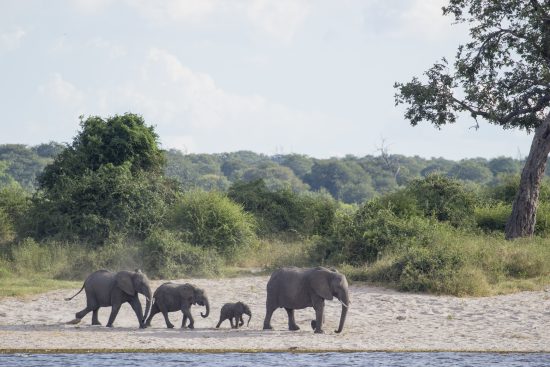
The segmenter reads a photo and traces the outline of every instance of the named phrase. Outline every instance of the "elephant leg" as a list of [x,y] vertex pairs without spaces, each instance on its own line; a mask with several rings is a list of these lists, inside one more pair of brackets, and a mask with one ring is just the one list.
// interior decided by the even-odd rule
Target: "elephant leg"
[[189,308],[183,307],[182,310],[183,315],[184,313],[184,317],[188,318],[189,320],[188,328],[190,329],[194,329],[194,320],[190,312]]
[[289,330],[293,331],[300,330],[299,326],[296,324],[294,314],[294,309],[286,308],[284,309],[287,311],[288,319],[288,324]]
[[93,309],[92,320],[92,325],[101,325],[101,324],[98,319],[98,315],[99,307],[95,307],[97,308]]
[[272,315],[276,308],[269,304],[267,304],[266,307],[266,315],[264,320],[263,329],[266,330],[272,330],[273,328],[270,323]]
[[233,329],[236,328],[236,327],[233,322],[233,317],[230,317],[229,319],[231,328]]
[[324,300],[322,300],[315,303],[314,304],[315,314],[316,312],[316,318],[315,323],[314,325],[312,320],[312,327],[314,327],[315,333],[325,333],[322,329],[324,318]]
[[113,325],[114,320],[115,320],[118,313],[122,304],[118,303],[117,304],[113,304],[112,307],[111,313],[107,324],[106,326],[108,327],[112,327]]
[[141,328],[145,328],[145,323],[144,325],[143,318],[142,307],[138,297],[134,297],[129,302],[136,315],[138,319],[139,327]]
[[75,318],[80,320],[81,319],[85,317],[90,311],[93,311],[93,308],[89,306],[85,306],[87,307],[80,311],[75,314]]
[[186,328],[187,318],[187,316],[183,313],[182,312],[183,317],[182,315],[182,321],[181,328]]
[[153,316],[160,312],[160,311],[157,304],[155,302],[151,308],[151,310],[145,325],[147,327],[151,326],[151,323]]
[[160,310],[164,317],[167,328],[174,328],[174,326],[170,321],[168,317],[168,313],[165,307],[160,307]]
[[244,324],[244,321],[242,315],[243,314],[239,315],[239,320],[238,318],[239,324],[239,325],[241,328]]

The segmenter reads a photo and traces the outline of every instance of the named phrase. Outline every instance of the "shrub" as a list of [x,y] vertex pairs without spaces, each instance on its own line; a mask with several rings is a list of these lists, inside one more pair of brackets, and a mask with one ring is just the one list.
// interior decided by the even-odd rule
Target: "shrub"
[[372,262],[386,255],[409,247],[428,243],[431,239],[433,223],[428,219],[416,217],[408,218],[400,218],[390,210],[385,208],[377,201],[371,201],[355,212],[343,211],[337,212],[336,218],[330,234],[319,241],[316,251],[321,260],[333,262],[347,262],[353,264],[360,264],[366,262]]
[[220,254],[229,258],[235,255],[239,248],[250,246],[256,239],[254,232],[255,227],[253,217],[236,204],[220,193],[195,190],[186,193],[174,204],[169,220],[171,228],[178,231],[185,242],[208,249],[214,249]]
[[474,225],[474,209],[477,198],[473,192],[466,190],[463,184],[456,180],[435,174],[432,174],[423,179],[417,179],[410,182],[406,189],[408,193],[416,199],[417,207],[425,216],[432,217],[438,220],[447,222],[456,227],[466,226],[466,227]]
[[504,231],[505,226],[509,216],[510,216],[512,210],[511,205],[500,202],[496,202],[496,203],[483,206],[479,206],[475,208],[475,220],[478,227],[484,230],[489,231]]
[[167,278],[174,278],[186,276],[206,276],[219,275],[223,265],[223,260],[214,249],[204,248],[193,246],[178,239],[176,234],[164,231],[154,233],[142,243],[141,248],[142,258],[144,262],[144,267],[150,277]]

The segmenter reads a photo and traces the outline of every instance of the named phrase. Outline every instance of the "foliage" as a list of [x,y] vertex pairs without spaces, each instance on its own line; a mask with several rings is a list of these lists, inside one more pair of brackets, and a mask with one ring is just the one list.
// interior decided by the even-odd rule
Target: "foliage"
[[162,279],[189,276],[210,276],[219,275],[223,264],[223,260],[214,249],[193,246],[180,240],[175,234],[167,231],[159,231],[151,234],[141,245],[144,262],[144,268],[149,276]]
[[194,190],[185,193],[179,197],[172,208],[169,219],[169,227],[181,234],[183,241],[206,249],[212,249],[226,257],[231,258],[240,248],[252,245],[256,239],[254,232],[255,228],[253,217],[224,195],[214,192],[207,192],[200,190]]
[[337,205],[331,197],[320,194],[300,194],[288,189],[284,189],[273,191],[269,190],[265,182],[261,179],[249,182],[237,182],[230,187],[228,197],[242,205],[245,210],[253,214],[257,218],[259,233],[264,235],[282,232],[292,232],[304,236],[309,236],[317,234],[324,234],[331,225]]
[[456,226],[467,226],[473,224],[473,217],[476,198],[472,192],[465,189],[465,187],[455,180],[450,179],[439,175],[430,175],[423,179],[413,180],[407,187],[407,192],[416,199],[416,205],[425,216],[429,217],[433,217],[439,221],[444,221]]
[[97,116],[93,116],[86,119],[81,119],[81,131],[74,139],[73,143],[56,156],[55,161],[46,167],[39,178],[40,188],[46,191],[55,190],[56,185],[68,178],[80,177],[90,171],[97,171],[104,165],[109,164],[116,166],[128,165],[132,173],[143,171],[160,174],[165,162],[165,158],[158,146],[157,141],[158,137],[154,131],[153,127],[148,127],[141,116],[128,113],[123,115],[116,115],[105,120]]
[[65,177],[59,180],[53,188],[40,195],[36,195],[28,217],[25,221],[26,233],[36,238],[53,238],[72,241],[82,241],[94,246],[101,245],[114,234],[125,234],[144,238],[155,228],[163,223],[169,204],[175,200],[174,188],[162,178],[144,173],[132,174],[130,164],[116,166],[105,164],[95,171],[89,171],[78,177]]

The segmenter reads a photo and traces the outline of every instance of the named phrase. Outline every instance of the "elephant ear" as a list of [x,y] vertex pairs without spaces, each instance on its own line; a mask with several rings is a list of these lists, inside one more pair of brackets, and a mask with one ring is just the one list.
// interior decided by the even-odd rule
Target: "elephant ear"
[[325,270],[318,270],[310,273],[310,285],[312,289],[316,294],[324,299],[328,300],[332,300],[333,296],[331,288],[331,278],[329,273]]
[[128,295],[134,295],[136,292],[130,274],[126,272],[118,272],[115,278],[117,286]]

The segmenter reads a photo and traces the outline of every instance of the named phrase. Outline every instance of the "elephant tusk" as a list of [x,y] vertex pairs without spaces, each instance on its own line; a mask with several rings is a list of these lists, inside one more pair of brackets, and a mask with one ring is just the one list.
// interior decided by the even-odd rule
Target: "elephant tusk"
[[344,303],[340,300],[339,301],[342,305],[343,306],[347,308],[350,307]]

